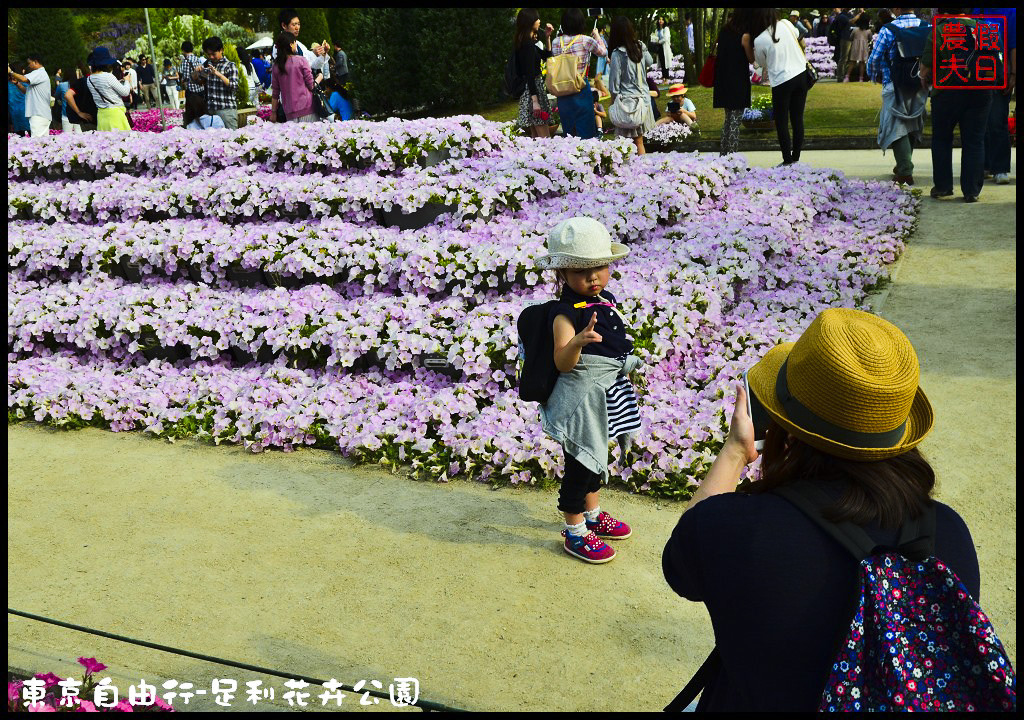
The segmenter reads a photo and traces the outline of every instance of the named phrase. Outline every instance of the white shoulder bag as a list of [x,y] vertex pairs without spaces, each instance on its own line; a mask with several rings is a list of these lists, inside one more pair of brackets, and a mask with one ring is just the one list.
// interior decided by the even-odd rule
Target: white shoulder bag
[[[627,130],[635,130],[643,125],[646,112],[645,103],[649,104],[649,97],[642,97],[632,96],[624,97],[620,93],[608,110],[610,120],[614,126]],[[647,86],[641,75],[641,62],[636,63],[637,83],[641,88]],[[624,52],[627,62],[632,62],[627,53]]]

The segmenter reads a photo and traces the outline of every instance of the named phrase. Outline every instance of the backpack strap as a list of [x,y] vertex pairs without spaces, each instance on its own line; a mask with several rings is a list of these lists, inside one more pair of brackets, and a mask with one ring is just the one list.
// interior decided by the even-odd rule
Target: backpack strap
[[[823,510],[834,503],[833,499],[811,481],[803,480],[775,489],[774,492],[792,503],[827,534],[838,542],[860,562],[876,553],[879,547],[863,528],[850,522],[834,523],[824,518]],[[921,516],[906,521],[901,528],[895,551],[910,559],[921,560],[934,554],[935,508],[933,502]]]
[[696,698],[707,685],[709,680],[719,669],[721,662],[720,654],[716,646],[695,674],[675,698],[664,708],[664,712],[681,712]]

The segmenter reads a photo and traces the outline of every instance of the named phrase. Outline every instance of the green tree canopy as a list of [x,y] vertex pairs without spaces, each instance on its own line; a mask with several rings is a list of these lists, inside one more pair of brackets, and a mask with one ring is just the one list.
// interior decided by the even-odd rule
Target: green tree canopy
[[323,8],[297,8],[301,24],[299,39],[308,49],[314,44],[321,44],[325,39],[329,43],[331,39],[327,20]]
[[36,53],[41,56],[43,63],[51,79],[59,68],[65,79],[75,79],[74,69],[85,62],[88,53],[76,27],[70,10],[66,8],[23,8],[18,12],[16,31],[17,59],[23,60],[28,53]]

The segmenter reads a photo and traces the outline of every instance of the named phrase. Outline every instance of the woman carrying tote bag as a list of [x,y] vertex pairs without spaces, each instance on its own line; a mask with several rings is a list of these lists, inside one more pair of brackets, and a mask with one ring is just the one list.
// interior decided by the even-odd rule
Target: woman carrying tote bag
[[612,20],[610,30],[610,46],[616,49],[611,53],[609,91],[613,99],[609,112],[609,119],[615,127],[615,135],[634,139],[639,155],[645,154],[643,138],[655,125],[646,78],[648,70],[654,65],[654,60],[644,46],[638,41],[632,24],[628,18],[620,15]]

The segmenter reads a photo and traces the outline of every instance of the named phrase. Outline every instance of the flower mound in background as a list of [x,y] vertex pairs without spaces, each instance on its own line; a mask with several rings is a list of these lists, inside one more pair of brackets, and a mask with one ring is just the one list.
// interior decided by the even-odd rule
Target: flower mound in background
[[228,131],[152,133],[127,139],[112,133],[8,140],[8,422],[28,419],[64,428],[91,426],[242,444],[253,452],[309,446],[336,449],[357,461],[409,467],[417,477],[444,481],[457,476],[497,483],[549,483],[561,474],[562,452],[541,431],[537,405],[520,402],[515,388],[516,318],[526,303],[553,296],[554,278],[535,270],[548,230],[562,219],[586,213],[605,224],[633,253],[614,266],[611,284],[645,365],[637,378],[643,429],[627,455],[612,457],[612,475],[633,489],[661,496],[686,497],[724,441],[736,379],[771,346],[794,339],[827,306],[863,307],[869,290],[885,280],[916,220],[916,199],[892,184],[869,183],[801,165],[772,169],[747,168],[742,158],[677,153],[634,156],[629,140],[524,139],[478,117],[295,126],[286,138],[274,124]]

